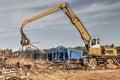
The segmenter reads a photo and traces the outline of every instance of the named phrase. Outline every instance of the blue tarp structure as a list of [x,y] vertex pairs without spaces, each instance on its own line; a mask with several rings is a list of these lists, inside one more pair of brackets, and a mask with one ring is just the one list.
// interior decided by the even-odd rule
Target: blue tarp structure
[[52,54],[52,60],[55,61],[65,61],[69,59],[79,59],[88,57],[83,55],[83,51],[75,50],[67,48],[54,48],[50,49],[50,50]]

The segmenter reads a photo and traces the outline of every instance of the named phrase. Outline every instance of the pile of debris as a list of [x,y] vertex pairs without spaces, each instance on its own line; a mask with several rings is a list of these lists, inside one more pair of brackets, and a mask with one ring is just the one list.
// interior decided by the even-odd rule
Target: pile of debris
[[[76,64],[71,64],[64,62],[60,63],[62,62],[58,63],[60,62],[54,62],[54,63],[50,61],[45,60],[47,61],[45,61],[40,59],[35,60],[37,59],[33,59],[26,57],[28,56],[22,56],[18,54],[20,53],[17,53],[15,54],[10,51],[9,50],[5,51],[0,50],[0,80],[34,80],[29,76],[33,75],[46,74],[44,75],[53,73],[57,74],[54,72],[58,72],[58,73],[62,71],[66,71],[66,69],[68,73],[70,71],[68,70],[78,69],[82,71],[83,68],[81,68],[81,65],[79,65],[79,62],[75,62],[78,63],[77,67],[76,68]],[[111,65],[107,65],[108,68],[111,68],[112,66],[116,68],[115,66]]]

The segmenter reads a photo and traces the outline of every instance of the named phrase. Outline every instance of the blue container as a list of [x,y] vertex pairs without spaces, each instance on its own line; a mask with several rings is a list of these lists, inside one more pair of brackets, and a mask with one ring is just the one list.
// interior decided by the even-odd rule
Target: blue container
[[53,48],[49,51],[52,53],[52,60],[55,61],[65,61],[69,59],[80,59],[88,57],[83,55],[83,51],[75,50],[67,48]]
[[73,59],[78,59],[85,58],[88,57],[83,55],[83,51],[75,50],[71,49],[68,49],[68,58]]

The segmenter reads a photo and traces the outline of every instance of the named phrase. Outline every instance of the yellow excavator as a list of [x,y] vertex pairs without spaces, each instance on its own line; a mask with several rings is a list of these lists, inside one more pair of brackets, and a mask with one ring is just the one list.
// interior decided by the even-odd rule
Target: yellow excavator
[[20,36],[22,37],[21,44],[23,46],[29,45],[30,43],[30,41],[26,36],[23,31],[23,29],[25,26],[27,24],[33,21],[41,18],[57,11],[62,10],[70,20],[72,24],[76,27],[79,32],[81,36],[81,37],[85,43],[85,45],[88,50],[88,55],[90,58],[94,58],[93,60],[96,65],[100,63],[100,62],[105,63],[107,62],[105,61],[109,62],[116,63],[116,58],[118,54],[117,53],[117,49],[113,48],[109,48],[101,47],[99,38],[95,37],[97,38],[92,38],[82,23],[72,10],[70,8],[68,4],[67,3],[63,3],[49,10],[35,16],[25,20],[22,24],[22,25],[20,30],[22,35]]

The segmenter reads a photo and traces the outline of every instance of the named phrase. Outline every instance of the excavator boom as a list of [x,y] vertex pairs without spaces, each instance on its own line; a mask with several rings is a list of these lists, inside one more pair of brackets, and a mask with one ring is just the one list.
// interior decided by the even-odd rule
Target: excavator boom
[[35,16],[31,18],[27,19],[22,23],[21,30],[23,29],[26,24],[31,22],[40,18],[48,15],[62,9],[65,8],[66,4],[61,4],[49,10]]
[[35,16],[31,18],[25,20],[22,25],[21,28],[21,33],[23,33],[23,29],[27,23],[29,23],[42,17],[46,16],[59,10],[63,10],[64,13],[65,11],[65,13],[68,17],[74,26],[76,27],[80,34],[82,38],[87,44],[88,45],[91,39],[91,37],[81,22],[78,18],[70,8],[67,3],[62,3],[64,4],[61,4],[49,10]]

